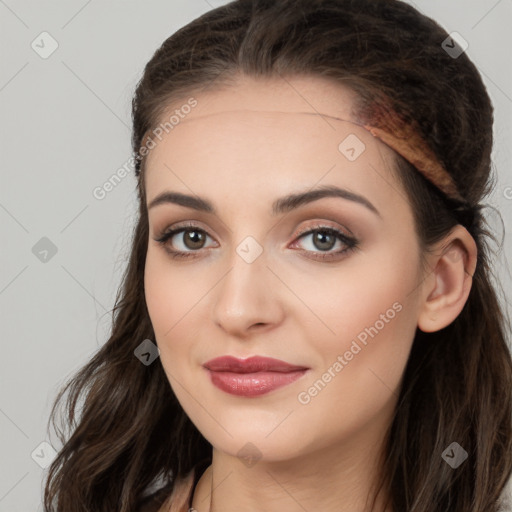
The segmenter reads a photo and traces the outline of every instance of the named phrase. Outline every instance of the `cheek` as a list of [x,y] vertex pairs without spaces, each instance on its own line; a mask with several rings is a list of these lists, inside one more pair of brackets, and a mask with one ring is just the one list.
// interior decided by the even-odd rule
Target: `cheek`
[[326,393],[331,401],[347,400],[347,393],[338,394],[339,389],[350,390],[350,396],[359,396],[359,404],[371,400],[372,392],[377,394],[381,389],[385,395],[396,389],[404,370],[417,326],[417,315],[414,290],[417,285],[417,264],[411,249],[407,260],[400,260],[396,247],[373,255],[361,253],[345,266],[340,266],[339,272],[318,274],[297,280],[294,292],[303,299],[309,309],[298,321],[303,327],[304,334],[318,358],[318,371],[315,377],[330,371],[325,377],[331,392]]
[[[369,421],[398,397],[400,381],[405,368],[417,325],[417,309],[413,292],[417,284],[417,264],[411,253],[404,261],[397,257],[396,251],[380,251],[378,260],[362,257],[350,268],[333,274],[328,281],[316,280],[316,292],[309,295],[311,309],[318,312],[326,328],[320,326],[323,336],[314,336],[311,328],[308,337],[320,362],[312,378],[304,384],[298,400],[308,410],[316,428],[325,430],[325,425],[331,425],[328,430],[332,436],[340,435],[340,428],[350,430],[359,428],[362,422]],[[312,287],[314,281],[310,279],[300,293],[306,293],[306,286]],[[324,285],[322,294],[319,285]]]
[[302,308],[303,319],[316,317],[318,331],[322,336],[322,347],[329,347],[331,351],[342,348],[342,344],[350,340],[376,323],[380,331],[389,331],[388,327],[392,324],[399,324],[411,314],[402,313],[406,310],[413,314],[412,310],[404,307],[414,299],[414,291],[418,284],[417,263],[411,248],[407,258],[400,257],[399,250],[390,247],[380,251],[355,254],[336,268],[322,268],[317,272],[301,272],[294,275],[293,270],[282,269],[283,281],[293,283],[293,291],[309,309]]
[[193,304],[199,301],[201,294],[197,283],[191,281],[189,272],[180,272],[173,268],[169,257],[162,251],[150,248],[147,254],[144,281],[145,297],[148,311],[158,344],[163,356],[169,344],[164,340],[176,339],[176,334],[180,329],[181,325],[187,323],[187,317]]
[[194,304],[198,303],[203,293],[204,281],[199,279],[194,279],[194,272],[191,267],[184,267],[180,269],[164,251],[157,248],[150,248],[147,254],[144,278],[145,297],[149,313],[157,336],[170,336],[175,324],[186,316]]
[[181,381],[193,366],[197,367],[204,357],[205,347],[199,344],[199,339],[206,343],[208,338],[200,331],[210,330],[211,312],[205,305],[209,299],[208,294],[215,286],[219,278],[208,265],[193,264],[180,266],[174,262],[166,252],[157,248],[150,248],[147,253],[144,277],[145,300],[159,350],[162,364],[174,388],[173,375]]
[[191,336],[187,313],[193,303],[198,300],[193,291],[195,286],[184,278],[184,273],[176,272],[171,270],[172,263],[164,253],[156,248],[150,248],[147,253],[144,280],[145,298],[150,319],[155,335],[155,340],[160,352],[160,361],[173,392],[181,403],[187,403],[187,394],[182,395],[180,384],[184,382],[183,375],[184,368],[188,368],[186,361],[190,359],[190,346],[188,342]]

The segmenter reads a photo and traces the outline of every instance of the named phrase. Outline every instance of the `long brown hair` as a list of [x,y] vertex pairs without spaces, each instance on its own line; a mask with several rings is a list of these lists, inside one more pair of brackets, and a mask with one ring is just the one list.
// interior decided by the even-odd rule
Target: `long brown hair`
[[[455,59],[441,47],[448,34],[441,26],[400,0],[238,0],[212,10],[177,31],[160,46],[146,66],[133,98],[133,151],[138,155],[144,136],[158,125],[166,107],[203,90],[229,85],[236,74],[257,77],[314,76],[334,80],[358,93],[360,114],[370,120],[380,97],[403,119],[415,123],[421,135],[454,179],[466,203],[456,204],[445,197],[405,160],[397,155],[395,172],[413,209],[420,246],[426,251],[458,224],[465,226],[477,243],[478,259],[471,292],[462,312],[449,326],[433,334],[417,331],[405,371],[397,408],[389,433],[384,471],[393,509],[397,512],[498,512],[500,497],[512,472],[512,360],[506,341],[510,327],[500,306],[489,261],[490,243],[494,238],[483,215],[483,199],[493,187],[491,163],[493,108],[478,71],[464,52]],[[143,339],[155,340],[144,297],[144,270],[148,239],[148,221],[144,185],[144,160],[137,157],[136,170],[140,211],[134,231],[129,262],[112,313],[112,329],[109,339],[59,393],[50,418],[55,426],[58,407],[64,407],[63,430],[56,428],[64,444],[50,468],[43,501],[47,512],[134,512],[140,509],[146,493],[159,488],[168,494],[177,480],[195,467],[204,468],[211,462],[211,447],[184,412],[173,393],[159,359],[146,367],[133,354]],[[468,460],[455,471],[440,456],[453,441],[468,451]]]

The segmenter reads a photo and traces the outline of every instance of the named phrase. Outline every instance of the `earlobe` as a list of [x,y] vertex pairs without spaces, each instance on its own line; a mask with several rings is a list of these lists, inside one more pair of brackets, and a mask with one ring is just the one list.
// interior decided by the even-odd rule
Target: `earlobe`
[[438,246],[429,257],[429,264],[431,275],[424,280],[422,288],[422,301],[419,312],[418,321],[418,328],[425,332],[434,332],[442,329],[452,323],[461,312],[468,298],[472,284],[472,278],[476,267],[477,257],[477,248],[474,239],[463,226],[457,225],[438,245]]

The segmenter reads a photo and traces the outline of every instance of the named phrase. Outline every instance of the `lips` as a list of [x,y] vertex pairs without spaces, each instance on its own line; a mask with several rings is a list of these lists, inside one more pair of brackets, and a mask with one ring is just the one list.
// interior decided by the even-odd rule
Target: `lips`
[[249,373],[262,372],[274,372],[285,373],[293,371],[309,369],[307,367],[294,365],[288,363],[284,361],[272,358],[259,356],[255,356],[245,359],[241,359],[231,356],[223,356],[210,360],[203,366],[212,371],[219,372]]
[[290,364],[284,361],[272,358],[258,356],[254,356],[247,359],[239,359],[232,356],[223,356],[209,361],[203,365],[207,370],[213,385],[225,392],[234,395],[246,397],[256,397],[290,384],[305,375],[309,368]]

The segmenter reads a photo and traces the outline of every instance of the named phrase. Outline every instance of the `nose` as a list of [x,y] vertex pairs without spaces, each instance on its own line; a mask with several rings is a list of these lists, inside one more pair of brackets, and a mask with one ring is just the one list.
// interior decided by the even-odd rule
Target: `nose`
[[214,296],[213,321],[230,336],[241,338],[246,338],[256,332],[260,333],[274,328],[282,322],[284,314],[282,298],[284,292],[282,284],[273,272],[267,266],[268,262],[264,251],[255,260],[251,262],[235,252],[230,260],[230,269],[224,276],[214,290]]

